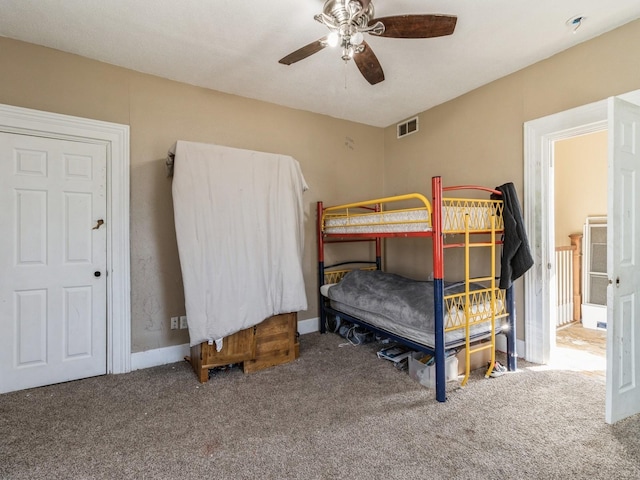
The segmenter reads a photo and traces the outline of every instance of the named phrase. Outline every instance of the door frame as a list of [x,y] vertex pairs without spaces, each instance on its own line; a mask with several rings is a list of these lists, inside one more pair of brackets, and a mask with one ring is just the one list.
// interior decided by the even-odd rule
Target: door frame
[[[535,264],[524,276],[525,306],[525,358],[534,363],[544,364],[549,362],[555,345],[555,292],[553,288],[552,273],[555,267],[554,244],[554,222],[553,179],[554,143],[556,141],[607,129],[608,116],[607,99],[602,100],[524,123],[524,219]],[[620,96],[622,98],[633,103],[640,104],[640,89]]]
[[107,230],[107,373],[125,373],[131,371],[131,320],[130,275],[129,201],[130,143],[129,125],[120,124],[0,104],[0,131],[9,133],[102,144],[106,146],[107,158],[107,212],[105,225]]

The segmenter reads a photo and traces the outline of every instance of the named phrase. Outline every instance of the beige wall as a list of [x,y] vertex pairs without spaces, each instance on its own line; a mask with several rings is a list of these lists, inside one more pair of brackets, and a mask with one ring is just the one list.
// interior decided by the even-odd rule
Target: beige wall
[[[299,160],[311,190],[305,194],[307,216],[304,270],[310,309],[300,314],[300,319],[316,317],[316,275],[314,202],[321,199],[331,203],[387,194],[417,191],[430,195],[430,176],[441,175],[446,184],[474,183],[493,186],[512,181],[523,198],[523,122],[640,88],[640,64],[633,48],[640,44],[640,21],[634,22],[420,114],[420,132],[396,141],[395,124],[384,130],[215,92],[138,73],[45,48],[0,37],[0,61],[4,68],[0,80],[0,103],[122,123],[131,125],[131,256],[132,278],[132,339],[134,352],[188,342],[185,332],[168,330],[170,316],[185,313],[172,214],[171,183],[165,176],[163,164],[167,149],[178,139],[206,142],[291,155]],[[424,276],[430,269],[429,257],[421,243],[409,240],[388,242],[389,266],[399,272]],[[523,312],[523,287],[521,281],[517,282],[518,312]],[[458,263],[448,261],[449,271],[459,272]],[[518,337],[523,339],[521,314]]]
[[607,214],[607,131],[571,138],[556,142],[554,154],[555,230],[555,246],[563,246],[570,245],[569,233],[582,233],[585,217],[595,215],[602,216]]
[[[636,46],[640,44],[640,21],[635,21],[617,29],[420,114],[420,132],[396,141],[395,125],[385,128],[385,160],[384,171],[385,195],[407,190],[414,190],[431,195],[430,178],[434,175],[442,175],[445,185],[471,183],[494,186],[509,182],[514,182],[522,202],[524,181],[523,138],[523,124],[528,121],[640,88],[640,62],[637,58]],[[388,265],[397,271],[417,274],[431,271],[426,248],[421,248],[414,242],[412,255],[407,255],[407,246],[399,247],[397,242],[388,242]],[[518,338],[523,339],[523,281],[518,279],[516,289],[518,320]]]
[[189,342],[186,331],[169,330],[169,317],[184,314],[184,297],[174,229],[170,179],[166,177],[164,164],[167,151],[176,140],[190,140],[291,155],[299,161],[310,189],[304,195],[306,219],[304,269],[309,310],[298,315],[300,319],[317,317],[316,280],[315,201],[320,200],[335,203],[361,197],[379,196],[382,190],[383,130],[376,128],[208,90],[130,71],[65,53],[0,37],[0,64],[4,65],[0,79],[0,103],[131,125],[131,269],[132,291],[132,352]]

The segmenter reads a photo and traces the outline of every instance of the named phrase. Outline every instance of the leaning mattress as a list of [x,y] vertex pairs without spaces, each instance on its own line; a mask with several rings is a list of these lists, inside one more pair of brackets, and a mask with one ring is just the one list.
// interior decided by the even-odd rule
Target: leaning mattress
[[[324,289],[333,309],[365,322],[380,329],[431,348],[435,348],[435,326],[433,282],[413,280],[402,276],[381,271],[371,271],[355,270],[346,274],[340,282]],[[476,340],[490,335],[491,307],[486,304],[475,304],[470,307],[473,314],[487,320],[470,327],[470,339]],[[445,332],[445,345],[449,348],[461,345],[465,342],[465,328]],[[458,324],[463,305],[459,305],[453,309],[444,312],[444,326]],[[446,283],[445,294],[462,293],[465,285],[460,284]],[[502,310],[502,305],[498,305],[497,310]],[[479,289],[484,287],[479,285],[473,287]]]

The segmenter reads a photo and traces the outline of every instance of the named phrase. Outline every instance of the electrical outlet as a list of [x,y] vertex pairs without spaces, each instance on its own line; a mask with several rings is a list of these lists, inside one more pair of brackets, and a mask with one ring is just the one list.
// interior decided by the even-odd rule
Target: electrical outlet
[[187,316],[180,316],[179,321],[180,319],[180,323],[179,328],[182,329],[187,329],[188,327],[187,320]]
[[178,327],[179,317],[175,316],[177,317],[171,317],[171,321],[170,328],[173,329],[178,329]]

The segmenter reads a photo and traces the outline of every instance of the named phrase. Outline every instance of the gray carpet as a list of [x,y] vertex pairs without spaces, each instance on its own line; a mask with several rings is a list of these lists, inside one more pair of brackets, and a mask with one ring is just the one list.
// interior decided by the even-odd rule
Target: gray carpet
[[559,371],[538,371],[522,361],[520,371],[488,380],[477,371],[465,389],[449,383],[447,404],[435,402],[433,391],[420,386],[388,362],[375,357],[375,345],[338,347],[344,340],[332,334],[310,334],[301,337],[301,357],[293,363],[246,375],[236,368],[214,374],[207,384],[199,384],[189,365],[184,362],[120,375],[99,377],[47,387],[0,395],[0,479],[88,478],[211,479],[414,479],[428,477],[438,479],[547,479],[640,478],[640,418],[636,416],[612,426],[604,424],[604,385],[602,380],[585,375]]

